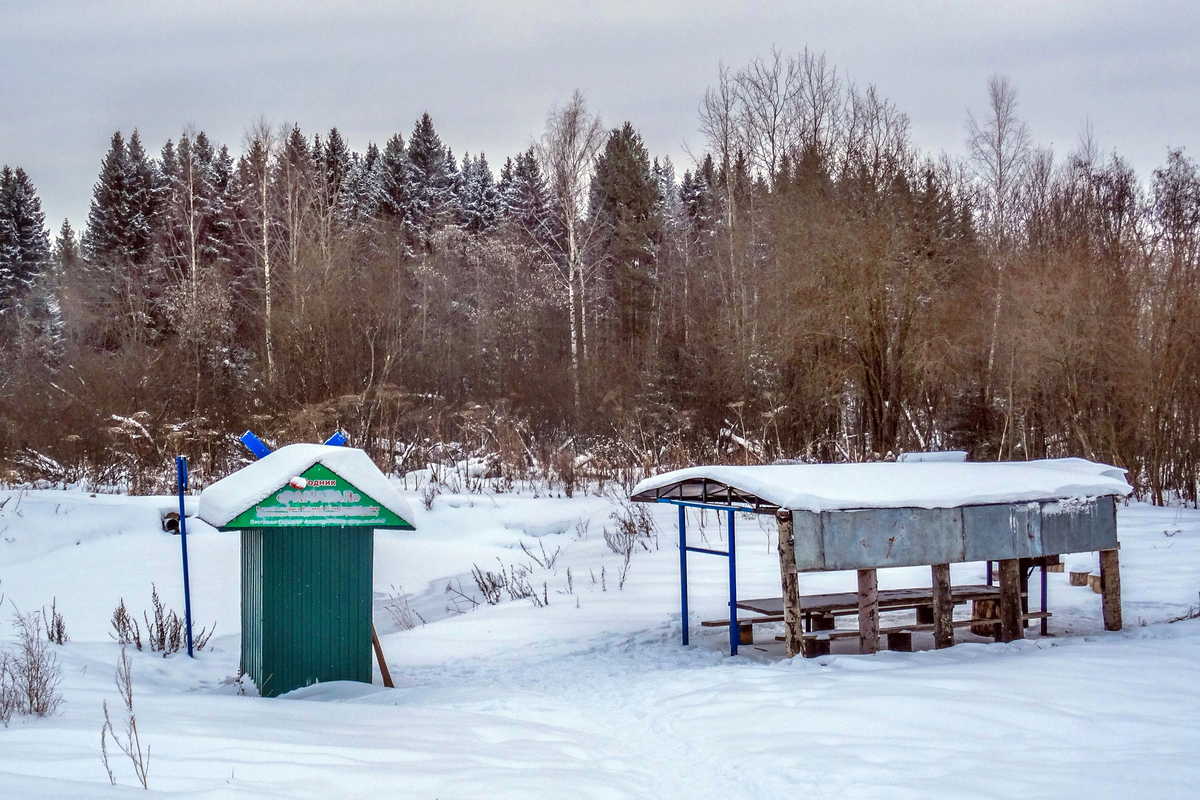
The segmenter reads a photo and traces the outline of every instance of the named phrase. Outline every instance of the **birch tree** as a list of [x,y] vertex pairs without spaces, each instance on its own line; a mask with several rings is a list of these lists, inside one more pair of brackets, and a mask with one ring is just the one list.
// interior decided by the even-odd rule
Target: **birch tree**
[[1027,124],[1017,116],[1017,90],[1005,76],[995,75],[988,80],[988,107],[986,115],[980,120],[968,111],[968,149],[975,174],[982,187],[984,226],[995,269],[995,298],[993,308],[992,329],[989,341],[984,395],[990,398],[1001,311],[1003,306],[1005,265],[1017,198],[1031,155],[1031,142]]
[[579,412],[581,405],[581,349],[586,360],[586,295],[584,254],[586,242],[583,226],[585,205],[596,155],[603,143],[603,127],[599,117],[589,112],[582,92],[576,89],[567,105],[553,108],[548,117],[545,131],[537,147],[538,158],[548,182],[552,201],[551,211],[556,223],[552,242],[567,290],[570,335],[571,373],[575,410]]

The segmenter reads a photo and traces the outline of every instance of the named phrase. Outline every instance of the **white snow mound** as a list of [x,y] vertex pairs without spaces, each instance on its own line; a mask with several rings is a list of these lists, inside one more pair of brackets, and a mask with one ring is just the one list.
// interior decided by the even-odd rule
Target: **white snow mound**
[[383,506],[411,524],[414,516],[408,503],[362,449],[314,444],[293,444],[281,448],[204,489],[200,495],[199,518],[215,527],[222,527],[246,510],[263,501],[314,465],[320,463]]
[[1020,462],[927,462],[741,466],[702,466],[667,472],[641,481],[633,490],[634,495],[667,487],[686,480],[703,478],[747,492],[779,507],[816,512],[853,509],[909,507],[924,508],[950,508],[971,505],[1023,502],[1114,495],[1124,497],[1133,493],[1123,469],[1078,458],[1066,458]]

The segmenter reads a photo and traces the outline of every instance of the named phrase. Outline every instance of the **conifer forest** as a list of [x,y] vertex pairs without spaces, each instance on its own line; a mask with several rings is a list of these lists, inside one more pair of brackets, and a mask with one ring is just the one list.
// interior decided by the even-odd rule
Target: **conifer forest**
[[1142,176],[1085,130],[1076,145],[1056,152],[1038,143],[1022,120],[1016,87],[1000,76],[983,85],[964,125],[965,157],[926,152],[914,143],[905,111],[814,52],[724,67],[696,106],[705,148],[682,165],[647,150],[634,121],[600,119],[581,92],[561,99],[523,152],[485,155],[440,138],[428,113],[386,141],[350,145],[338,131],[251,120],[241,142],[218,142],[197,128],[161,143],[124,129],[96,147],[97,173],[87,220],[46,221],[33,177],[14,164],[0,175],[0,481],[89,481],[141,493],[169,491],[175,454],[188,455],[199,486],[248,458],[237,438],[247,428],[272,444],[323,440],[339,428],[387,471],[468,458],[501,481],[539,471],[569,490],[578,479],[625,480],[644,471],[698,462],[851,461],[888,459],[906,450],[964,448],[975,461],[1080,456],[1125,467],[1143,499],[1196,501],[1200,450],[1200,171],[1182,151],[1166,152],[1154,173]]

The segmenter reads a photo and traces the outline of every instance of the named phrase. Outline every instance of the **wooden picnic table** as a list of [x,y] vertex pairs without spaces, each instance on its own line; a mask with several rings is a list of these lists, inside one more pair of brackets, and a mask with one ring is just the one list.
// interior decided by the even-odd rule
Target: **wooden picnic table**
[[[855,591],[834,593],[806,595],[801,596],[801,607],[805,615],[828,614],[837,616],[858,613],[858,595]],[[932,588],[907,588],[901,589],[881,590],[878,593],[880,611],[932,607],[933,601]],[[951,597],[955,606],[977,600],[1000,600],[1000,587],[983,585],[951,586]],[[783,619],[783,597],[738,600],[737,605],[739,609]],[[757,621],[752,618],[746,621]]]
[[[828,653],[828,640],[859,636],[859,630],[836,629],[835,617],[859,614],[859,595],[854,592],[802,595],[800,604],[805,624],[804,640],[817,640],[809,655]],[[887,636],[889,649],[911,650],[911,633],[934,630],[933,607],[933,588],[907,588],[878,591],[878,611],[917,610],[916,623],[883,628],[877,632]],[[973,606],[971,618],[950,621],[952,627],[970,626],[978,632],[998,636],[1000,621],[992,616],[978,616],[980,609],[987,605],[999,607],[1001,587],[984,585],[950,586],[949,600],[951,607],[971,602]],[[736,608],[762,615],[754,617],[738,617],[742,644],[753,643],[752,625],[784,621],[782,597],[738,600]],[[702,621],[702,627],[728,626],[729,619]],[[1050,617],[1049,612],[1021,613],[1022,620]]]

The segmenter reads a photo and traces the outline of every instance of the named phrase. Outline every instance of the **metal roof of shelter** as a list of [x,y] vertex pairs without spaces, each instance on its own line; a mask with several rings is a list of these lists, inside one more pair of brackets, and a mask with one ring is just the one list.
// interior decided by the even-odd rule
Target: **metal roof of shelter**
[[1016,462],[942,462],[934,461],[880,462],[849,464],[798,464],[750,466],[700,466],[664,473],[641,481],[632,491],[631,500],[643,502],[674,501],[740,506],[762,513],[772,513],[781,508],[815,512],[891,508],[944,508],[1108,496],[1128,496],[1132,491],[1123,468],[1074,458]]

